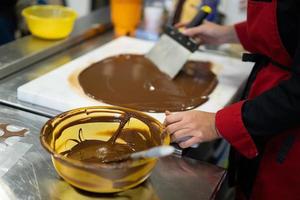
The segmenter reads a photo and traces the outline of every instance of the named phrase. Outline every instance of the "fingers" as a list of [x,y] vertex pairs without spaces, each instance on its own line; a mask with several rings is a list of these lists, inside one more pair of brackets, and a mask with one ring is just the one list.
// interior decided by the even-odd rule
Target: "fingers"
[[166,111],[166,117],[164,123],[164,125],[168,126],[170,124],[178,122],[182,120],[182,115],[178,113],[171,113],[168,111]]
[[179,143],[179,146],[182,148],[187,148],[193,146],[195,144],[199,144],[197,143],[201,142],[199,138],[195,137],[191,137],[191,138],[185,141]]
[[203,43],[203,39],[202,39],[199,37],[195,37],[193,38],[195,42],[199,45],[201,45]]
[[188,36],[190,37],[194,37],[198,35],[201,35],[205,30],[205,26],[203,29],[203,26],[199,26],[197,27],[189,28],[182,31],[183,34]]
[[171,133],[171,138],[172,142],[176,142],[183,141],[183,139],[189,137],[189,132],[191,132],[187,129],[185,128],[177,131],[172,134]]
[[187,24],[187,22],[181,22],[177,23],[173,26],[178,29],[181,28],[185,27]]
[[188,133],[188,128],[185,127],[183,121],[182,123],[183,117],[181,114],[181,113],[172,114],[171,112],[167,111],[164,113],[166,114],[166,118],[164,122],[165,127],[166,125],[166,129],[170,134],[172,142],[173,141],[180,141],[177,139],[185,137],[183,136]]
[[[167,116],[172,114],[170,111],[166,110],[165,113],[166,117]],[[167,122],[165,117],[163,124],[165,126],[167,126]]]
[[181,122],[183,121],[179,121],[179,122],[172,123],[167,125],[167,127],[166,127],[168,131],[172,134],[179,130],[183,129],[185,128],[184,123]]

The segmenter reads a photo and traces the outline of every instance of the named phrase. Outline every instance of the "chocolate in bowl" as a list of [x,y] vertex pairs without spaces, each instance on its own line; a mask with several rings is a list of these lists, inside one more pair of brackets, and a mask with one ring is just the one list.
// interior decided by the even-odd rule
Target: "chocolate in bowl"
[[[131,160],[107,164],[100,161],[103,154],[100,149],[105,146],[108,153],[104,153],[105,156],[118,156],[119,154],[143,150],[156,146],[169,144],[170,140],[168,135],[163,130],[163,125],[153,118],[140,112],[128,109],[112,107],[88,107],[73,110],[63,113],[48,121],[44,126],[41,132],[41,142],[43,146],[51,155],[54,166],[59,175],[70,184],[81,189],[93,192],[97,192],[106,193],[122,191],[133,187],[144,181],[149,175],[156,163],[157,159],[149,159]],[[112,142],[113,138],[120,129],[120,131],[115,139],[116,147]],[[113,145],[111,148],[104,145]],[[119,146],[128,147],[123,149]],[[123,123],[123,127],[120,128]]]
[[123,54],[121,55],[109,57],[93,64],[89,66],[77,74],[76,78],[81,88],[86,95],[94,99],[111,105],[115,105],[135,109],[140,111],[151,112],[180,111],[194,109],[208,100],[208,96],[213,90],[217,84],[217,77],[211,70],[211,62],[188,61],[184,66],[180,73],[173,79],[160,71],[152,62],[142,55]]

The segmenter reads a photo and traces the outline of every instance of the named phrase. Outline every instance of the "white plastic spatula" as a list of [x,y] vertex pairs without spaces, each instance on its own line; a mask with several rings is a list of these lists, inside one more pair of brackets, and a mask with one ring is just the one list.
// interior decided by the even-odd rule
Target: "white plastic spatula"
[[[176,76],[188,59],[191,54],[197,50],[199,45],[191,38],[184,35],[175,28],[170,26],[165,29],[164,33],[156,44],[145,56],[155,64],[160,70],[168,75],[172,78]],[[185,27],[189,28],[194,27],[201,24],[208,15],[213,10],[208,6],[202,6],[199,11],[195,18]]]
[[147,150],[142,151],[133,153],[132,154],[128,154],[118,157],[111,159],[104,159],[103,162],[104,163],[119,162],[131,159],[131,160],[135,160],[143,158],[157,158],[167,156],[172,154],[175,150],[176,149],[172,146],[167,146],[167,145],[165,146],[160,146],[151,148]]

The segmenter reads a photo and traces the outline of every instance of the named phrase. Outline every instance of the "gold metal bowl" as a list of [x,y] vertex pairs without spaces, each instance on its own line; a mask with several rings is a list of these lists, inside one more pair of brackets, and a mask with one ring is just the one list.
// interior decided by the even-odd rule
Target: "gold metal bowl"
[[[51,155],[53,164],[58,174],[67,182],[76,187],[87,191],[105,193],[109,193],[121,191],[131,188],[143,182],[149,176],[158,159],[149,159],[131,160],[115,163],[96,163],[86,162],[70,158],[62,153],[74,148],[79,143],[85,142],[91,140],[107,141],[111,138],[113,134],[118,128],[119,124],[118,119],[125,114],[130,114],[131,118],[124,128],[128,130],[133,129],[137,129],[142,130],[147,133],[147,137],[141,137],[145,140],[151,140],[151,144],[155,146],[170,144],[170,139],[163,126],[159,121],[143,113],[129,109],[114,107],[86,107],[72,110],[61,114],[50,120],[42,128],[40,137],[42,145]],[[108,122],[102,119],[117,119]],[[78,132],[79,128],[84,132],[80,135]],[[124,143],[129,142],[120,140],[115,141]]]

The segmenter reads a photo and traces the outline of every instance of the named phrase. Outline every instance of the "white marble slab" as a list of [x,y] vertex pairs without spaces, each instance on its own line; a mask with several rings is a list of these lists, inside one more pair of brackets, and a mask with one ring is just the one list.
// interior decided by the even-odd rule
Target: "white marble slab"
[[[64,111],[79,107],[99,105],[108,105],[101,102],[96,101],[75,91],[69,83],[68,78],[74,71],[89,66],[91,63],[96,62],[110,56],[125,53],[145,54],[153,45],[154,43],[127,37],[123,37],[113,41],[90,52],[38,78],[19,87],[17,91],[18,99],[24,101],[61,111]],[[215,112],[230,103],[232,99],[247,78],[250,72],[252,64],[244,63],[237,59],[210,54],[198,52],[191,55],[190,59],[195,60],[210,61],[214,63],[213,70],[218,75],[219,84],[212,93],[208,101],[195,109],[212,112]],[[164,117],[164,113],[147,113],[163,122]]]

